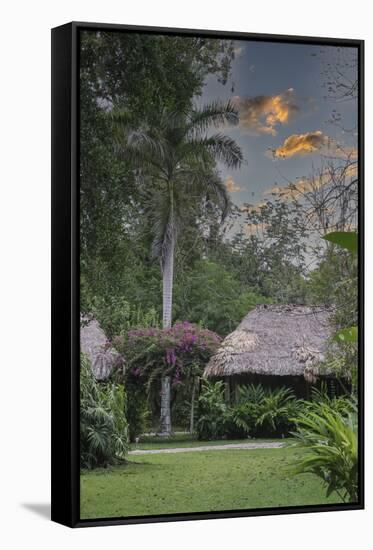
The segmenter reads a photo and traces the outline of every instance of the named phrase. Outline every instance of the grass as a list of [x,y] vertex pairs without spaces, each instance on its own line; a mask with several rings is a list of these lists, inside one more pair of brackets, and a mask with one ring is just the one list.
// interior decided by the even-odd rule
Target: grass
[[335,493],[326,499],[325,489],[320,480],[311,474],[294,476],[289,473],[289,467],[299,462],[306,451],[298,448],[285,447],[278,449],[234,450],[172,454],[161,454],[136,456],[136,461],[126,465],[89,472],[81,472],[81,517],[85,519],[103,517],[136,516],[273,507],[336,503],[341,501]]

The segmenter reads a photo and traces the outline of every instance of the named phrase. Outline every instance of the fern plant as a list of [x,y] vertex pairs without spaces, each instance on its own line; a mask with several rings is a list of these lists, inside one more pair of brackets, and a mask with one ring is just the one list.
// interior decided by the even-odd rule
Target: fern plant
[[260,408],[265,398],[266,393],[262,385],[248,384],[250,385],[240,386],[238,388],[238,399],[237,403],[229,408],[226,414],[226,427],[228,434],[233,437],[255,436],[257,432],[257,420],[260,413]]
[[256,422],[257,426],[260,426],[267,435],[287,435],[292,426],[291,418],[295,416],[300,407],[302,402],[296,399],[293,390],[289,388],[282,387],[267,391],[259,407],[259,413]]

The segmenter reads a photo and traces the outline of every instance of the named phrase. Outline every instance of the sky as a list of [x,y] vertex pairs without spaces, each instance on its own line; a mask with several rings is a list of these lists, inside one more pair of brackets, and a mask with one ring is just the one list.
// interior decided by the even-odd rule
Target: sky
[[[310,176],[313,167],[318,168],[325,156],[340,156],[344,153],[355,155],[357,139],[357,105],[355,100],[337,100],[326,97],[326,90],[323,86],[328,79],[321,73],[329,66],[333,72],[336,67],[336,59],[340,59],[340,51],[334,46],[309,45],[289,43],[235,41],[235,58],[232,64],[231,78],[224,87],[215,76],[208,76],[200,102],[204,103],[217,99],[233,101],[239,112],[240,121],[238,126],[219,129],[237,141],[243,152],[245,163],[238,171],[219,166],[223,178],[235,204],[258,203],[269,197],[268,191],[274,187],[287,185],[287,179],[292,181]],[[328,122],[334,111],[340,113],[344,128]],[[349,60],[355,55],[353,49],[343,49],[342,55]],[[346,73],[352,80],[356,76],[353,69],[347,69]]]

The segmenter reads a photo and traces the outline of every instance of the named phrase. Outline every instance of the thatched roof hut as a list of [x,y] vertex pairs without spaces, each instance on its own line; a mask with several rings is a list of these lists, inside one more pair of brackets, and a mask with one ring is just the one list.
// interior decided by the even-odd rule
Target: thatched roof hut
[[244,375],[256,375],[260,377],[284,377],[283,382],[286,377],[301,377],[309,382],[315,381],[315,376],[319,373],[318,366],[324,361],[328,338],[331,334],[329,323],[330,311],[324,307],[316,307],[293,305],[260,305],[250,312],[242,321],[236,330],[225,338],[217,352],[211,359],[205,369],[203,376],[223,378]]
[[109,377],[114,367],[119,366],[122,361],[120,354],[108,344],[107,337],[96,319],[82,319],[82,322],[80,330],[80,344],[81,350],[89,360],[93,374],[97,380],[104,380]]

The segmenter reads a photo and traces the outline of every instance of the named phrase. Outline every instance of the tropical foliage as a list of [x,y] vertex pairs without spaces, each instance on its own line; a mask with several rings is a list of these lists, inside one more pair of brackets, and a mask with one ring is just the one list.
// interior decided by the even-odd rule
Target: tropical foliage
[[356,502],[358,498],[358,421],[356,404],[352,401],[341,403],[336,408],[333,403],[322,401],[307,404],[306,410],[296,417],[297,430],[294,434],[298,441],[298,445],[308,448],[309,452],[294,470],[296,474],[302,474],[310,472],[321,478],[327,487],[327,496],[335,492],[346,502]]
[[[334,257],[338,259],[342,269],[339,275],[335,273],[334,278],[337,282],[331,290],[331,298],[333,302],[334,312],[332,320],[334,331],[332,350],[328,357],[328,366],[337,376],[351,381],[353,391],[357,391],[358,379],[357,371],[358,359],[357,355],[358,333],[357,325],[358,319],[358,260],[357,256],[358,246],[358,232],[336,231],[325,235],[324,239],[332,244]],[[334,281],[332,276],[329,281]]]
[[236,278],[231,270],[214,261],[207,259],[200,259],[190,268],[184,267],[176,278],[174,289],[174,312],[175,316],[185,315],[187,319],[193,323],[200,323],[204,326],[224,336],[233,331],[245,315],[254,308],[257,304],[270,303],[271,299],[265,297],[248,284],[244,285]]
[[198,419],[197,426],[198,436],[202,439],[209,439],[219,437],[286,437],[294,427],[293,418],[303,406],[303,401],[297,400],[293,392],[290,388],[281,387],[273,389],[264,388],[261,384],[256,385],[252,384],[238,388],[238,398],[236,403],[228,405],[223,381],[213,382],[204,381],[202,390],[199,400]]
[[200,439],[217,439],[222,437],[225,433],[225,427],[227,408],[224,397],[224,383],[221,381],[215,383],[211,383],[206,381],[198,401],[198,414],[197,431]]
[[101,384],[95,380],[88,362],[83,355],[81,359],[80,384],[80,437],[81,467],[90,468],[112,464],[124,459],[128,448],[128,425],[125,413],[125,394],[123,385],[112,383]]
[[234,99],[204,101],[201,96],[207,80],[215,79],[216,96],[228,97],[227,81],[234,97],[234,82],[229,80],[236,45],[230,40],[91,31],[81,33],[80,78],[80,292],[82,316],[97,318],[109,341],[124,358],[125,370],[115,371],[109,380],[97,382],[84,356],[81,363],[81,466],[87,468],[106,466],[125,459],[129,444],[146,432],[155,430],[169,436],[175,423],[202,439],[275,437],[282,438],[294,434],[303,449],[297,471],[318,476],[327,487],[327,499],[336,491],[341,499],[352,502],[357,500],[357,419],[355,403],[347,398],[332,399],[323,392],[313,392],[311,403],[298,399],[292,389],[249,385],[238,388],[233,399],[223,382],[210,382],[201,378],[205,366],[222,341],[256,305],[268,303],[322,305],[331,309],[333,334],[326,357],[327,371],[346,383],[346,393],[357,388],[357,336],[358,295],[357,220],[358,189],[356,152],[339,150],[335,158],[322,157],[319,168],[267,191],[260,201],[234,203],[225,174],[253,161],[250,154],[245,160],[239,141],[240,111]]

